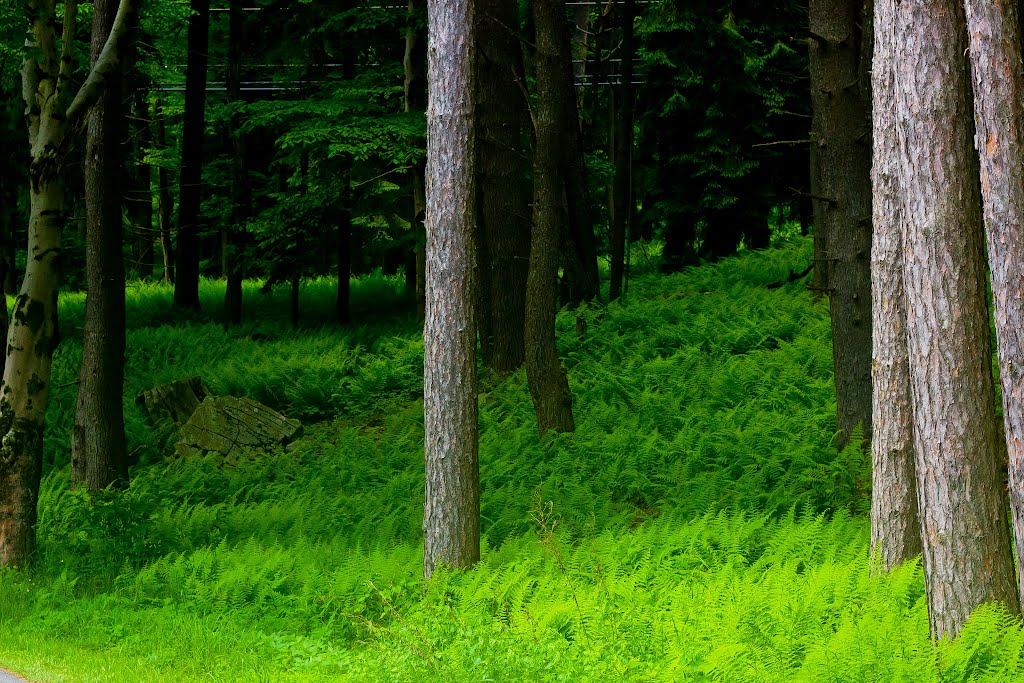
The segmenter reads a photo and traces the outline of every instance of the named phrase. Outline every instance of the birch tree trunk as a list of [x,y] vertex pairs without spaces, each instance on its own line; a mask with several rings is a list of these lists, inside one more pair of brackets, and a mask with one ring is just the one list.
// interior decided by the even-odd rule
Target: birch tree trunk
[[899,172],[900,155],[896,130],[895,70],[896,41],[895,24],[896,0],[876,0],[874,26],[875,37],[872,76],[873,106],[873,234],[871,254],[873,330],[872,475],[871,546],[886,571],[922,552],[914,463],[913,424],[906,328],[907,316],[903,278],[903,211]]
[[30,561],[35,549],[36,508],[41,471],[44,419],[50,385],[52,356],[56,339],[57,263],[60,253],[60,231],[65,219],[62,168],[69,145],[82,132],[89,110],[96,103],[119,60],[126,28],[126,18],[133,6],[132,0],[121,1],[108,41],[81,86],[68,106],[77,3],[66,3],[60,50],[55,33],[55,0],[31,0],[25,4],[29,29],[26,40],[27,54],[22,70],[23,94],[26,103],[30,146],[30,213],[26,273],[14,308],[7,340],[7,352],[0,397],[0,565],[22,566]]
[[983,2],[979,0],[965,0],[974,90],[974,107],[976,132],[975,145],[980,153],[981,185],[993,298],[995,324],[1009,469],[1008,476],[1017,562],[1017,581],[1024,579],[1024,296],[1024,239],[1022,217],[1024,210],[1024,151],[1024,99],[1024,77],[1021,73],[1021,49],[1017,3]]
[[[86,242],[86,312],[76,413],[72,436],[72,486],[101,490],[111,485],[126,487],[128,483],[128,467],[124,427],[123,397],[125,350],[125,268],[122,252],[123,236],[120,143],[124,127],[122,97],[123,67],[119,64],[111,73],[111,79],[88,121],[86,138],[85,177],[87,225]],[[116,0],[94,0],[91,59],[97,61],[115,19]]]
[[986,303],[983,233],[976,156],[973,148],[966,49],[967,39],[963,6],[956,0],[900,3],[897,10],[896,61],[898,134],[902,153],[900,182],[904,193],[904,282],[906,287],[908,352],[913,405],[915,453],[925,575],[931,630],[934,638],[954,637],[977,605],[998,600],[1016,612],[1018,604],[1002,480],[1003,461],[997,443],[988,310]]
[[473,0],[428,0],[429,25],[426,190],[426,316],[424,336],[424,409],[426,481],[424,519],[424,574],[428,579],[438,566],[465,567],[478,562],[480,550],[477,381],[476,374],[476,299],[474,236],[475,198],[474,187],[475,143],[473,95],[475,60]]

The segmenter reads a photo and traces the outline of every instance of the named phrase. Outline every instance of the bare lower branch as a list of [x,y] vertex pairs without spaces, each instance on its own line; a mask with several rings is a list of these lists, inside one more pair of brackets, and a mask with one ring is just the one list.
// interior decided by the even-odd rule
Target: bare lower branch
[[121,60],[125,37],[128,32],[128,16],[134,10],[135,0],[121,0],[114,22],[107,40],[99,56],[68,109],[66,116],[69,127],[73,129],[83,124],[90,109],[98,100],[105,88],[107,77]]

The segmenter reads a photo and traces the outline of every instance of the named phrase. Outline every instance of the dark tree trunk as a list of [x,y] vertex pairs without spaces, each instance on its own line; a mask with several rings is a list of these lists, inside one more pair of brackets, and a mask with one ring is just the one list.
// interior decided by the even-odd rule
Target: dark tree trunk
[[[131,189],[127,201],[127,212],[133,228],[132,249],[133,275],[141,279],[147,279],[152,276],[154,261],[153,216],[152,200],[151,171],[149,164],[143,161],[152,144],[149,117],[150,119],[149,105],[144,94],[140,91],[132,98],[135,103],[134,117],[135,121],[134,150],[132,154],[135,160],[129,173],[127,186]],[[130,142],[124,145],[127,149],[131,146]]]
[[[86,270],[87,297],[78,398],[72,443],[72,486],[101,491],[109,486],[125,487],[128,483],[128,468],[124,428],[123,398],[125,349],[125,272],[122,251],[123,240],[120,143],[125,131],[122,101],[123,65],[119,65],[88,121],[85,156],[85,196],[87,217]],[[91,54],[93,64],[98,60],[114,21],[118,5],[115,0],[94,0]]]
[[986,300],[984,248],[978,161],[974,146],[966,52],[968,47],[964,8],[958,0],[945,0],[931,3],[902,2],[897,5],[896,103],[901,152],[900,181],[904,194],[904,272],[908,319],[907,335],[914,422],[915,458],[922,534],[925,582],[932,635],[936,638],[955,637],[977,605],[999,601],[1014,613],[1018,606],[1003,477],[1006,463],[996,429],[989,317]]
[[297,275],[293,275],[290,284],[290,321],[293,329],[297,329],[299,324],[300,316],[300,277]]
[[199,278],[203,151],[209,32],[209,0],[191,0],[191,13],[188,26],[188,62],[186,71],[185,106],[181,146],[181,165],[174,301],[176,306],[199,310]]
[[567,30],[563,4],[557,0],[535,0],[533,5],[536,30],[537,105],[535,117],[537,138],[534,169],[533,228],[527,294],[526,329],[526,365],[528,381],[535,409],[539,433],[543,435],[547,430],[574,431],[572,400],[566,373],[559,360],[555,340],[559,228],[566,220],[563,196],[565,186],[565,106],[562,99],[568,96],[575,100],[573,92],[565,90],[562,71],[567,60],[566,45]]
[[[162,164],[158,169],[158,195],[157,199],[159,234],[163,263],[163,278],[166,283],[174,283],[174,250],[171,235],[172,229],[173,203],[170,187],[170,171]],[[154,115],[156,119],[156,145],[159,150],[167,150],[166,135],[166,123],[160,100],[154,102]]]
[[[404,61],[404,74],[405,112],[420,112],[426,110],[426,95],[427,87],[425,69],[427,59],[425,34],[426,30],[426,21],[423,0],[409,0]],[[426,209],[426,199],[424,182],[425,158],[416,161],[410,172],[412,188],[412,218],[409,229],[413,232],[415,244],[415,256],[413,262],[415,266],[415,291],[418,319],[423,320],[425,316],[425,243],[423,225]]]
[[[871,435],[871,181],[870,120],[868,80],[861,80],[864,60],[870,60],[870,52],[862,54],[865,42],[861,36],[863,0],[811,0],[809,6],[811,91],[813,113],[812,122],[818,177],[816,194],[830,199],[815,202],[815,232],[824,239],[822,252],[829,265],[828,280],[837,409],[837,448],[844,448],[856,428],[861,427],[866,441]],[[870,22],[862,26],[870,31]]]
[[976,134],[975,146],[980,151],[982,188],[995,323],[1009,468],[1009,485],[1016,554],[1018,582],[1024,578],[1024,367],[1020,364],[1024,353],[1024,302],[1021,295],[1021,275],[1024,271],[1024,177],[1020,174],[1024,163],[1024,129],[1021,124],[1024,113],[1024,79],[1020,71],[1022,55],[1017,4],[971,0],[965,0],[973,79]]
[[[342,208],[338,220],[336,243],[337,276],[336,321],[340,324],[348,324],[351,320],[350,289],[351,285],[352,247],[352,236],[351,211],[348,204],[350,192],[346,192],[346,205]],[[349,182],[347,173],[344,178],[345,184]]]
[[521,55],[517,37],[507,29],[517,23],[516,4],[510,0],[481,0],[476,27],[477,64],[476,95],[477,228],[478,244],[477,248],[479,295],[478,319],[483,364],[500,373],[510,373],[523,364],[526,291],[530,244],[530,192],[527,184],[528,156],[524,146],[523,126],[528,120],[527,104],[516,80],[522,77]]
[[[252,201],[246,156],[246,140],[237,115],[228,123],[227,132],[233,157],[231,190],[233,225],[228,228],[224,235],[222,256],[225,266],[226,283],[225,296],[225,327],[240,324],[242,319],[242,287],[244,275],[241,253],[246,242],[246,222],[252,214]],[[244,16],[242,10],[243,0],[231,0],[229,8],[229,33],[227,86],[227,98],[229,103],[241,100],[241,79],[242,49],[244,38]]]
[[632,177],[633,112],[634,101],[632,80],[633,36],[635,9],[634,0],[625,0],[623,7],[623,37],[621,45],[622,65],[621,69],[622,79],[618,97],[614,152],[615,171],[613,188],[614,206],[611,241],[610,288],[609,298],[615,301],[622,293],[628,225],[632,214],[630,208]]
[[900,188],[895,89],[896,32],[894,24],[897,0],[876,0],[875,41],[872,75],[874,160],[872,172],[874,229],[872,243],[873,377],[871,548],[885,571],[922,553],[913,444],[913,416],[908,359],[906,298],[903,274],[903,198],[906,193]]

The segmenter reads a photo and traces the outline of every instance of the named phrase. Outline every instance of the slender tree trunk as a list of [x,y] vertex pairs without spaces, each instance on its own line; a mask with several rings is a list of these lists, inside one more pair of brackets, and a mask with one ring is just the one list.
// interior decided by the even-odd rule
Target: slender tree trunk
[[475,187],[475,143],[473,95],[476,60],[472,30],[475,25],[475,8],[472,0],[428,0],[429,27],[428,56],[426,263],[426,321],[424,335],[424,409],[426,478],[424,520],[424,574],[429,579],[438,566],[465,567],[478,562],[480,550],[477,378],[476,373],[476,323],[473,309],[477,300],[474,245]]
[[[426,75],[424,70],[427,59],[424,36],[426,29],[423,7],[423,0],[409,0],[406,33],[406,40],[404,60],[404,72],[405,112],[426,111]],[[413,216],[409,226],[415,237],[415,292],[417,304],[417,315],[420,320],[425,319],[425,294],[426,290],[425,269],[425,241],[423,237],[423,225],[426,209],[426,198],[424,180],[426,160],[421,159],[416,161],[410,172],[412,184]]]
[[[128,483],[128,468],[124,428],[123,401],[125,346],[125,271],[122,253],[123,239],[120,144],[125,129],[122,102],[123,65],[119,64],[87,123],[85,159],[85,197],[87,217],[86,270],[87,299],[77,406],[72,442],[72,486],[100,490],[109,486],[126,487]],[[94,0],[91,54],[93,64],[98,60],[114,21],[117,9],[117,0]]]
[[609,298],[615,301],[622,292],[627,232],[631,213],[630,206],[632,171],[633,115],[634,98],[632,85],[633,29],[635,6],[633,0],[625,0],[623,8],[623,37],[621,45],[622,63],[621,71],[622,77],[616,122],[614,157],[615,170],[613,183],[614,207],[611,241],[610,291]]
[[[861,426],[866,440],[871,436],[871,291],[870,268],[871,242],[871,162],[869,101],[859,86],[863,60],[870,60],[870,54],[862,54],[861,15],[864,0],[811,0],[809,6],[811,87],[813,111],[812,123],[818,178],[816,193],[830,200],[815,202],[815,234],[824,240],[821,258],[828,259],[828,283],[833,345],[834,372],[837,403],[837,448],[844,448],[856,427]],[[863,88],[869,87],[865,78]]]
[[1020,174],[1024,164],[1024,103],[1024,81],[1020,69],[1022,57],[1017,3],[982,2],[978,0],[965,0],[974,90],[975,144],[980,153],[982,194],[992,286],[997,346],[1009,467],[1009,484],[1015,545],[1017,550],[1017,577],[1024,580],[1024,364],[1024,303],[1021,290],[1021,278],[1024,273],[1024,177]]
[[26,103],[31,154],[30,171],[30,211],[26,273],[14,310],[7,339],[7,355],[0,395],[0,523],[0,565],[23,566],[31,560],[35,547],[36,508],[40,481],[45,413],[50,384],[53,351],[57,336],[58,261],[60,253],[60,233],[65,220],[64,189],[62,178],[64,157],[69,146],[85,125],[89,111],[100,97],[121,55],[127,15],[133,9],[131,0],[122,0],[110,38],[74,98],[70,99],[71,51],[75,34],[76,3],[66,5],[62,41],[64,49],[58,52],[55,30],[55,9],[53,0],[30,0],[25,7],[30,28],[26,56],[22,71],[23,93]]
[[530,236],[530,194],[527,182],[528,156],[524,146],[523,126],[528,120],[527,103],[516,81],[523,74],[518,39],[507,28],[517,24],[516,4],[510,0],[482,0],[477,15],[476,38],[478,75],[476,79],[476,148],[478,211],[477,236],[479,299],[478,317],[483,364],[501,373],[510,373],[523,364],[527,273],[529,266]]
[[203,148],[209,34],[209,0],[191,0],[191,13],[188,26],[188,61],[186,72],[185,110],[181,146],[181,164],[174,304],[183,308],[199,310],[199,281],[201,206],[202,196]]
[[566,92],[560,74],[561,64],[566,58],[564,47],[565,18],[563,5],[557,0],[535,0],[533,5],[536,30],[537,104],[535,116],[537,138],[534,169],[534,216],[527,295],[526,330],[526,365],[528,381],[535,409],[539,433],[543,435],[547,430],[573,431],[572,396],[569,389],[566,373],[559,360],[555,342],[559,228],[566,220],[563,194],[565,186],[564,117],[565,107],[560,98],[573,95],[571,91]]
[[[346,191],[345,205],[339,214],[336,238],[337,286],[336,310],[335,319],[340,324],[345,325],[351,322],[351,304],[350,300],[352,253],[352,231],[350,201],[351,191]],[[348,185],[350,181],[347,172],[342,180]]]
[[967,39],[963,8],[957,0],[923,3],[903,2],[897,6],[897,112],[901,151],[900,184],[905,193],[904,278],[907,298],[909,363],[913,403],[915,454],[925,573],[931,631],[935,638],[955,636],[977,605],[998,600],[1016,612],[1018,604],[1002,475],[1004,464],[997,442],[988,311],[986,305],[984,250],[977,159],[973,147],[966,57]]
[[[173,202],[170,189],[170,171],[162,165],[158,167],[158,213],[159,235],[162,253],[163,265],[163,278],[165,282],[174,284],[174,250],[171,236],[173,211]],[[167,149],[166,134],[166,121],[159,98],[154,104],[154,111],[157,135],[156,142],[157,148],[163,150]]]
[[[153,219],[152,200],[151,173],[150,165],[143,161],[151,146],[149,105],[144,93],[138,92],[133,98],[135,106],[134,112],[135,124],[134,146],[131,142],[125,142],[123,146],[126,150],[134,147],[133,156],[134,162],[126,173],[127,179],[126,185],[131,188],[127,203],[127,211],[133,230],[131,243],[132,247],[133,275],[141,279],[147,279],[152,276],[154,261]],[[125,79],[126,84],[133,85],[133,79]],[[126,130],[128,126],[121,126]]]
[[[233,224],[226,232],[223,247],[226,279],[225,300],[225,327],[241,324],[243,299],[242,288],[244,273],[241,259],[246,237],[246,223],[252,212],[252,202],[246,157],[246,140],[237,115],[228,123],[228,133],[233,159],[231,188]],[[244,38],[244,17],[242,9],[243,0],[231,0],[229,7],[229,32],[227,88],[227,98],[229,103],[241,100],[241,75],[242,49]]]
[[907,342],[905,292],[903,277],[903,193],[899,184],[900,155],[896,130],[895,69],[896,42],[895,23],[896,0],[876,0],[874,25],[875,39],[872,78],[873,102],[873,217],[872,264],[873,352],[873,397],[871,546],[886,571],[919,554],[922,550],[914,463],[913,422]]

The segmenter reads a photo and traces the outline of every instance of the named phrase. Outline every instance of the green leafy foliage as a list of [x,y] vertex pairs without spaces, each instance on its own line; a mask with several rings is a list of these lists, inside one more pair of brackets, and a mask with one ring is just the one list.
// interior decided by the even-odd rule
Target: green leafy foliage
[[[211,324],[166,325],[166,289],[146,284],[131,293],[128,375],[132,388],[201,371],[215,391],[248,394],[306,418],[307,435],[294,452],[249,456],[229,465],[213,456],[162,462],[169,434],[154,432],[129,408],[129,440],[155,451],[135,468],[130,490],[97,496],[70,491],[63,467],[46,475],[40,502],[40,561],[33,570],[0,572],[0,660],[42,680],[401,681],[694,681],[713,682],[1008,681],[1024,674],[1024,628],[998,608],[981,608],[956,642],[931,645],[921,571],[914,561],[887,575],[872,575],[868,564],[867,463],[858,446],[835,452],[827,313],[796,283],[768,289],[809,259],[810,244],[798,240],[777,251],[752,253],[662,279],[644,275],[633,281],[625,302],[559,316],[559,343],[575,397],[578,432],[538,441],[523,374],[484,384],[480,397],[484,549],[479,567],[422,581],[422,471],[421,342],[412,317],[345,332],[330,328],[279,333],[287,314],[282,300],[265,300],[250,327],[226,333]],[[61,463],[74,389],[68,386],[52,405],[50,459]],[[356,283],[355,302],[398,301],[397,282],[374,278]],[[327,284],[310,286],[305,306],[328,319],[332,302]],[[65,378],[75,366],[73,338],[59,348],[55,373]],[[81,320],[81,300],[64,299],[64,320]],[[587,320],[587,334],[576,336],[575,314]],[[206,283],[202,295],[212,301],[217,287]]]

